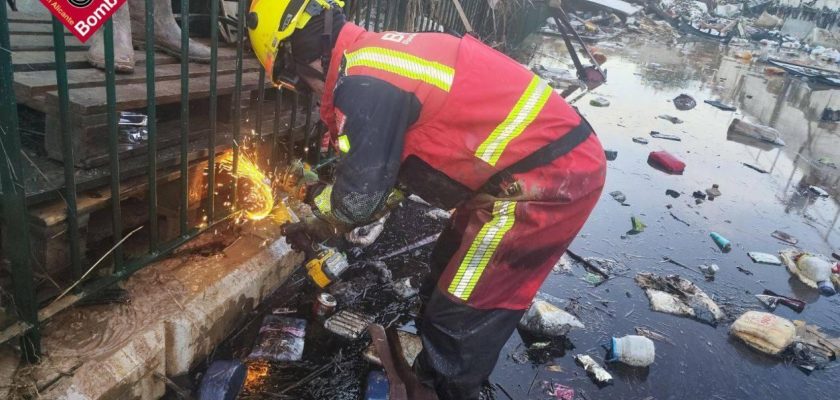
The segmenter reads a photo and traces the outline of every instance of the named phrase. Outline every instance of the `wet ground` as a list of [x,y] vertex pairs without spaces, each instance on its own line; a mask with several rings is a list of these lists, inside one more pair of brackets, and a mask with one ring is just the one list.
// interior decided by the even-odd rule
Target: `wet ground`
[[[728,55],[732,51],[713,43],[686,43],[672,46],[627,40],[598,46],[608,57],[609,83],[595,91],[612,103],[606,108],[589,106],[590,94],[577,104],[595,128],[605,148],[618,151],[618,158],[610,163],[604,196],[571,249],[582,256],[612,258],[627,268],[596,288],[585,281],[583,267],[574,264],[570,273],[552,273],[541,290],[562,307],[573,301],[586,329],[573,331],[567,336],[573,349],[527,354],[519,334],[514,334],[503,350],[490,381],[503,387],[512,399],[547,399],[542,382],[557,382],[573,387],[582,399],[836,399],[840,394],[837,363],[808,375],[781,360],[762,355],[729,338],[728,323],[747,309],[763,310],[753,296],[765,289],[798,297],[810,303],[801,315],[781,306],[774,313],[790,319],[803,319],[840,336],[840,295],[827,299],[790,276],[783,267],[753,264],[746,251],[776,252],[789,246],[769,236],[778,229],[797,237],[802,249],[827,255],[840,249],[839,209],[840,171],[824,164],[831,159],[840,164],[840,133],[835,125],[817,122],[824,107],[840,108],[840,91],[815,89],[793,78],[765,76],[763,64],[749,64]],[[357,398],[367,365],[357,357],[362,344],[349,345],[318,330],[317,324],[310,324],[303,364],[298,368],[273,367],[264,379],[252,380],[241,398]],[[693,281],[721,305],[730,318],[716,328],[692,320],[650,311],[648,300],[632,279],[636,272],[677,273]],[[671,343],[656,342],[656,363],[644,370],[608,365],[616,383],[599,389],[573,361],[573,354],[586,353],[601,362],[605,353],[600,346],[612,336],[632,335],[636,326],[645,326],[666,335]],[[361,257],[380,255],[436,231],[443,223],[426,218],[422,207],[415,204],[398,210],[382,238]],[[778,128],[788,146],[771,149],[727,140],[727,127],[736,115]],[[350,302],[364,309],[388,309],[377,317],[380,322],[409,323],[414,304],[398,301],[385,282]],[[311,299],[307,284],[299,274],[264,307],[265,313],[290,304],[306,316]],[[255,315],[252,322],[218,350],[215,358],[243,357],[252,343],[261,316]],[[395,277],[424,274],[429,247],[388,261]],[[667,150],[688,164],[682,176],[667,175],[647,165],[649,151]],[[667,256],[692,268],[714,262],[721,267],[714,282],[706,282],[699,273],[662,261]],[[316,380],[278,395],[283,389],[333,359],[340,359]],[[533,61],[548,65],[566,65],[556,58],[556,44],[546,43]],[[690,194],[719,183],[722,197],[697,205]],[[682,93],[691,94],[699,104],[691,111],[678,111],[669,100]],[[733,241],[733,251],[723,255],[708,237],[713,230]],[[639,217],[648,225],[643,233],[628,236],[631,215]],[[713,98],[737,106],[738,112],[722,111],[702,102]],[[833,194],[829,199],[805,195],[809,185],[818,185]],[[681,136],[681,143],[648,137],[650,130]],[[611,191],[623,191],[628,207],[610,198]],[[677,125],[656,117],[664,113],[685,121]],[[354,274],[378,277],[371,268],[361,268]],[[648,146],[632,142],[635,135],[650,139]],[[664,194],[668,188],[683,193],[677,200]],[[768,175],[743,166],[743,161],[765,169]],[[509,398],[500,390],[495,391],[496,399]]]

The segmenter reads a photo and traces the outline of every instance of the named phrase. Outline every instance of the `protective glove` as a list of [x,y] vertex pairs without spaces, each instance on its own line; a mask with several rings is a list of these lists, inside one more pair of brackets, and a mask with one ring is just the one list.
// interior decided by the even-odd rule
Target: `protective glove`
[[310,243],[318,243],[326,241],[340,234],[339,230],[327,221],[321,218],[314,216],[308,216],[299,222],[285,224],[281,227],[281,231],[284,236],[290,238],[289,242],[295,250],[310,250],[304,247],[312,247],[305,243],[307,239],[298,239],[302,236],[308,239]]

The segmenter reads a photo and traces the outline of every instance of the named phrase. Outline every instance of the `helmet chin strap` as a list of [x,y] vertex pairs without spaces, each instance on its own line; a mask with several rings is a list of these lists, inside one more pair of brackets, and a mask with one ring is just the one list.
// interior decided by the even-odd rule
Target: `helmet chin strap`
[[320,71],[308,64],[296,63],[296,69],[299,74],[312,78],[318,79],[322,81],[326,81],[326,76],[331,60],[333,29],[333,13],[326,9],[321,12],[326,12],[325,17],[324,30],[321,36],[320,44],[321,46],[321,54],[320,58],[322,70]]

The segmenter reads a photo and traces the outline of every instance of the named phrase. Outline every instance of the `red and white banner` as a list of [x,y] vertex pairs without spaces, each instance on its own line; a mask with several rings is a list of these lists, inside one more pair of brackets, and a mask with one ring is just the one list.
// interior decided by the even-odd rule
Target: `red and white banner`
[[126,0],[40,0],[56,18],[60,21],[83,43],[87,41],[113,14],[117,9],[125,4]]

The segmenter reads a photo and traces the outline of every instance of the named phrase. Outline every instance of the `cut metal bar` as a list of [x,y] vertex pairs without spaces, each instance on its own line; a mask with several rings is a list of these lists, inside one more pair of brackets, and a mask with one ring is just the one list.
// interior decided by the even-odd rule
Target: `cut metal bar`
[[424,238],[416,242],[400,248],[394,251],[379,257],[376,261],[380,261],[394,257],[424,246],[429,244],[437,240],[441,233],[437,233]]
[[287,130],[287,151],[290,158],[294,158],[294,152],[295,148],[294,139],[294,134],[293,130],[296,123],[299,106],[299,93],[294,90],[293,95],[292,112],[290,118],[289,126]]
[[218,106],[217,102],[218,98],[217,88],[218,52],[218,29],[219,1],[210,0],[210,26],[211,46],[210,69],[209,94],[209,125],[208,148],[208,167],[207,171],[208,177],[206,215],[207,223],[211,225],[214,221],[215,215],[214,205],[215,199],[215,142],[217,130],[217,112]]
[[366,30],[370,30],[371,8],[371,0],[366,0],[366,11],[365,28]]
[[153,254],[157,252],[158,242],[159,237],[157,211],[158,202],[157,189],[157,140],[156,117],[155,78],[155,52],[154,48],[155,38],[154,23],[155,19],[154,0],[145,0],[146,10],[145,38],[146,56],[147,111],[148,121],[147,127],[148,135],[148,148],[147,152],[148,158],[148,181],[149,191],[148,195],[149,239],[149,252]]
[[272,164],[276,169],[279,165],[279,158],[278,154],[280,154],[279,148],[280,124],[280,117],[282,110],[283,96],[283,92],[282,88],[277,88],[275,95],[274,109],[273,133],[271,150],[272,158]]
[[233,104],[232,116],[233,120],[233,156],[232,175],[234,178],[233,184],[232,209],[237,210],[238,195],[236,195],[239,181],[237,176],[241,142],[240,134],[241,128],[240,124],[241,112],[242,63],[244,47],[244,35],[242,34],[245,30],[244,20],[245,12],[245,4],[247,0],[238,0],[238,16],[237,28],[238,38],[237,40],[235,82],[232,102]]
[[257,104],[256,115],[255,132],[258,137],[262,137],[263,110],[263,105],[265,97],[265,69],[260,67],[259,74],[259,83]]
[[180,5],[181,27],[181,82],[180,143],[180,202],[179,219],[180,233],[182,236],[187,234],[188,228],[189,188],[189,175],[188,171],[189,163],[188,159],[189,131],[189,13],[189,0],[181,0]]
[[[459,0],[451,0],[454,5],[462,22],[467,33],[473,32],[473,28]],[[473,12],[477,12],[477,7],[473,7]]]
[[[118,121],[116,107],[115,71],[113,29],[113,19],[109,18],[103,28],[105,64],[105,84],[107,108],[108,141],[111,201],[113,240],[115,244],[120,242],[122,238],[122,222],[120,198],[120,167],[119,152]],[[122,246],[118,245],[114,250],[112,255],[114,270],[120,271],[123,261],[123,253]]]
[[11,49],[7,13],[7,9],[4,4],[0,9],[0,93],[5,93],[0,98],[0,140],[6,162],[0,168],[0,182],[5,235],[10,243],[2,250],[8,262],[12,277],[15,310],[20,320],[18,323],[27,325],[30,329],[20,339],[21,354],[24,360],[30,363],[37,362],[41,353],[40,334],[31,259],[31,247],[25,197],[25,190],[21,154],[22,149],[18,127],[17,104],[14,89],[12,62],[12,53],[4,49]]
[[302,151],[303,153],[302,158],[307,161],[309,161],[311,144],[310,142],[311,138],[312,122],[312,110],[314,106],[315,99],[313,94],[309,93],[307,97],[307,105],[305,113],[305,120],[303,149]]
[[[78,278],[81,274],[80,233],[78,224],[74,154],[72,133],[69,124],[69,93],[67,73],[67,68],[56,68],[57,87],[59,98],[59,125],[61,130],[63,167],[65,183],[64,192],[64,197],[67,208],[68,236],[70,240],[69,246],[73,276]],[[52,20],[54,48],[56,65],[62,66],[66,64],[66,57],[64,27],[54,16]]]

